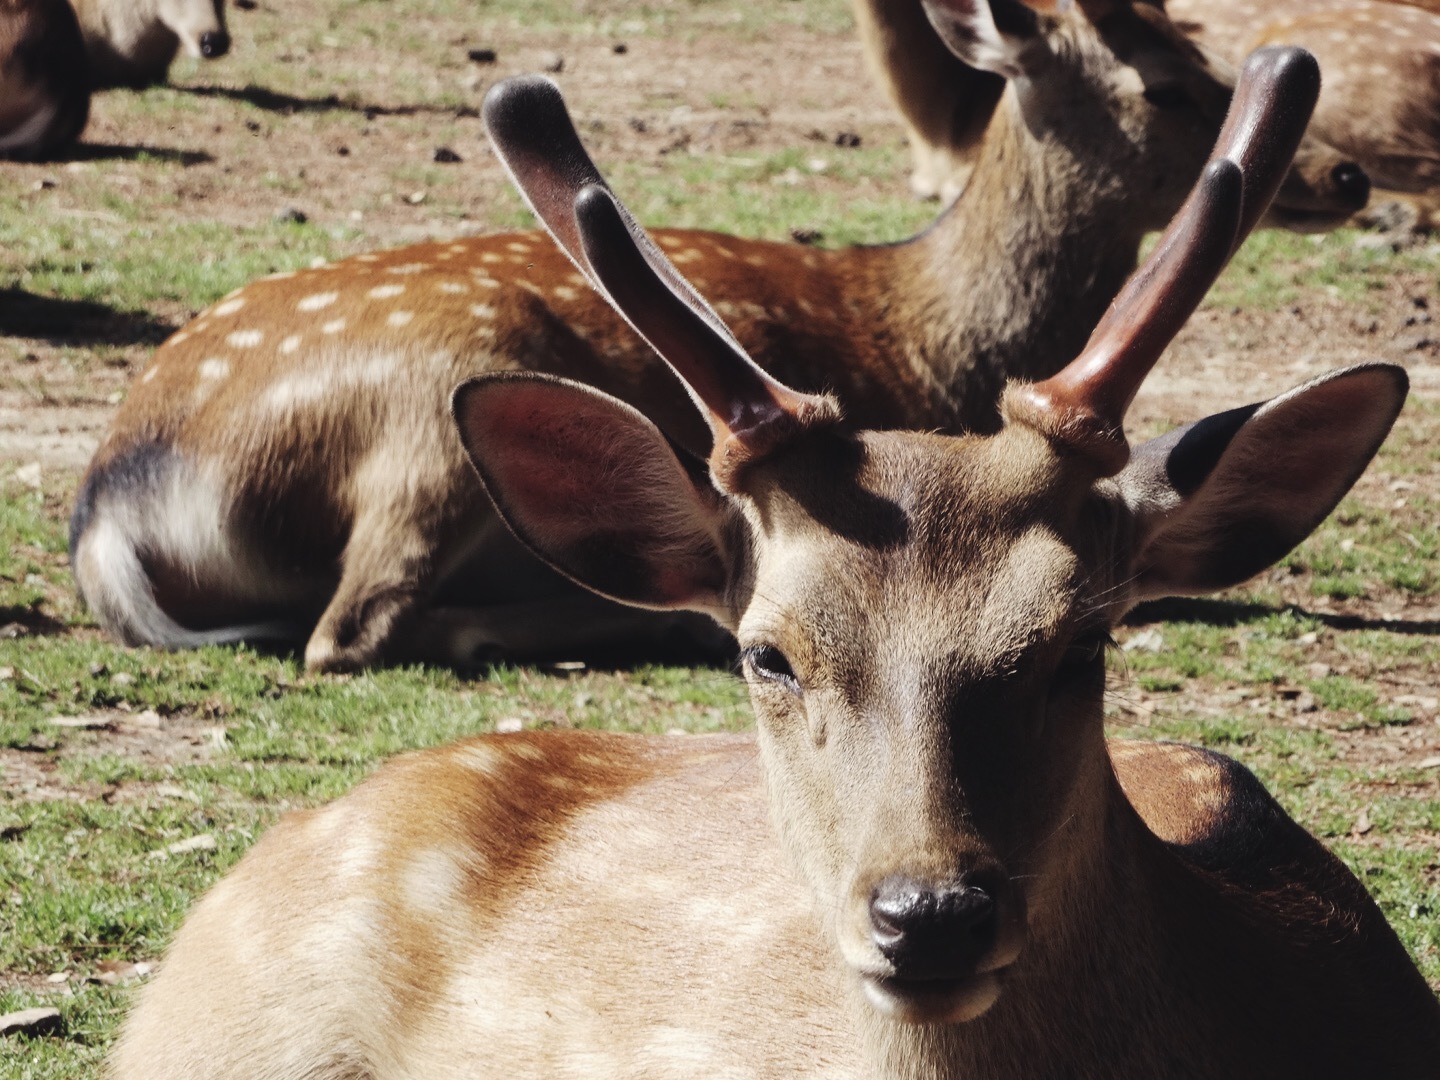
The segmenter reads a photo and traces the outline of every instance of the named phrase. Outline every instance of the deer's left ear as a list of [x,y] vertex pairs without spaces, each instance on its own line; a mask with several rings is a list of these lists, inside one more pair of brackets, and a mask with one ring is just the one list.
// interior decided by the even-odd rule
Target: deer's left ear
[[1240,583],[1279,560],[1319,525],[1355,483],[1386,437],[1404,401],[1409,382],[1402,368],[1390,365],[1369,365],[1330,373],[1270,401],[1217,414],[1141,445],[1115,481],[1135,516],[1140,535],[1131,571],[1139,599],[1209,592]]
[[535,555],[582,586],[622,603],[662,609],[688,608],[726,620],[725,596],[730,565],[724,540],[727,508],[698,461],[684,461],[654,424],[631,407],[591,387],[550,376],[505,371],[473,378],[456,389],[451,406],[460,438],[502,520]]

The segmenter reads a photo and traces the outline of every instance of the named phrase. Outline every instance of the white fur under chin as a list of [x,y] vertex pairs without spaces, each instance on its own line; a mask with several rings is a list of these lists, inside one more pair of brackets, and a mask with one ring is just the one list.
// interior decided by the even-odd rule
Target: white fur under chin
[[883,1015],[900,1023],[916,1024],[952,1024],[967,1023],[980,1017],[994,1005],[1001,993],[1001,981],[997,972],[984,972],[946,990],[920,994],[898,993],[883,980],[869,977],[861,978],[866,999]]

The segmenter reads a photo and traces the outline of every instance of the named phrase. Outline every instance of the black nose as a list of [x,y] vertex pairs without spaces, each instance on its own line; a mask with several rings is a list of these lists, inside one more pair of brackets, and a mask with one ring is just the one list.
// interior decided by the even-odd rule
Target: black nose
[[204,57],[212,59],[225,55],[230,47],[230,36],[225,30],[203,33],[199,38],[200,50]]
[[927,887],[902,877],[890,877],[878,884],[871,898],[872,938],[880,952],[895,966],[897,977],[909,979],[962,978],[972,973],[977,962],[995,945],[997,929],[996,904],[988,891],[972,885],[939,888]]
[[1364,206],[1368,200],[1371,185],[1368,175],[1354,162],[1344,162],[1334,167],[1331,173],[1332,180],[1338,192],[1358,209]]

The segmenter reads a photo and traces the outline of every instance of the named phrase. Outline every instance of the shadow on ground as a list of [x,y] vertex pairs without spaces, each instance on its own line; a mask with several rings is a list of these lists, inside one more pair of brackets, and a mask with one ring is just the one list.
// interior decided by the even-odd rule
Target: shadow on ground
[[1440,635],[1440,620],[1390,620],[1345,614],[1311,611],[1296,605],[1271,605],[1253,602],[1206,598],[1169,598],[1140,604],[1123,620],[1130,625],[1158,622],[1203,623],[1216,626],[1230,627],[1243,625],[1284,612],[1315,620],[1330,628],[1340,630],[1381,630],[1397,634]]
[[146,313],[121,311],[97,302],[54,298],[37,295],[18,288],[0,288],[0,335],[43,339],[55,345],[74,346],[107,344],[120,346],[139,345],[158,345],[174,331],[173,326]]

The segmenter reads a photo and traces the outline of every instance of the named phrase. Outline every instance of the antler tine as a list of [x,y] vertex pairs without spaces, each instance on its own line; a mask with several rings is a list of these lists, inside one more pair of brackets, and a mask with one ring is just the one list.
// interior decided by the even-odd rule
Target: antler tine
[[1123,418],[1142,381],[1214,282],[1233,253],[1264,212],[1287,171],[1319,93],[1319,71],[1313,57],[1301,49],[1259,49],[1247,60],[1214,153],[1196,186],[1146,262],[1125,285],[1077,358],[1051,379],[1007,393],[1004,409],[1009,420],[1027,423],[1047,434],[1057,444],[1090,460],[1105,475],[1113,475],[1128,461],[1129,449],[1123,433]]
[[740,469],[761,459],[807,427],[837,422],[841,413],[831,397],[799,393],[772,378],[755,364],[727,334],[694,317],[693,307],[660,274],[634,239],[633,221],[607,188],[595,184],[581,191],[574,208],[584,255],[601,286],[617,309],[678,375],[709,422],[716,441],[710,459],[711,472],[724,487],[733,488]]
[[805,427],[839,420],[839,409],[832,398],[796,392],[770,376],[750,358],[731,331],[640,227],[610,189],[580,142],[557,85],[543,76],[525,76],[496,84],[483,104],[487,128],[501,158],[539,218],[587,279],[676,372],[709,423],[714,440],[710,470],[721,487],[733,488],[743,466],[755,463]]
[[[557,83],[545,76],[532,74],[514,77],[493,85],[481,106],[486,129],[501,161],[535,215],[594,287],[600,285],[584,260],[573,212],[575,200],[584,188],[591,185],[611,189],[582,144]],[[708,320],[720,335],[741,347],[722,320],[620,206],[651,267]]]

